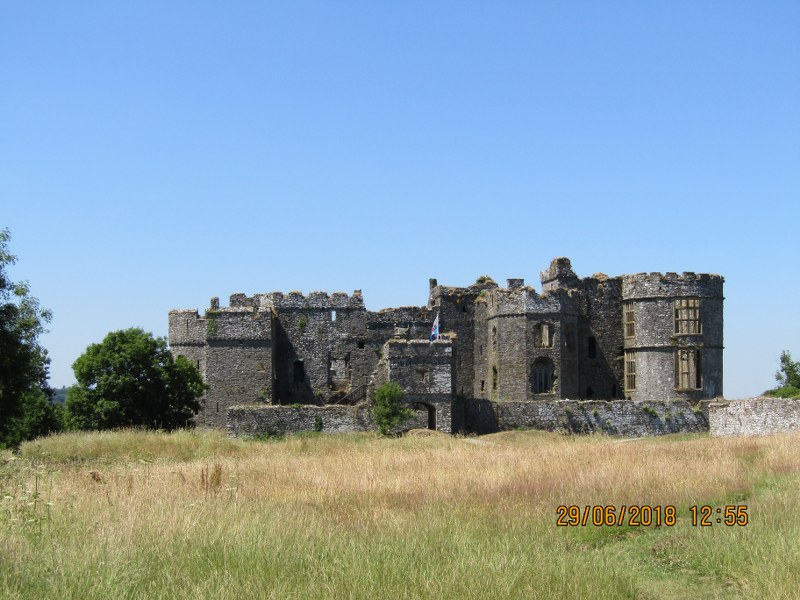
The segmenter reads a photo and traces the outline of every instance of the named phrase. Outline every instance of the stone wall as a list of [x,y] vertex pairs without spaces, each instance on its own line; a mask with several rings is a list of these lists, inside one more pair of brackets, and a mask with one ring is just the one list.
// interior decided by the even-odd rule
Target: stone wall
[[[409,394],[405,401],[415,409],[414,417],[397,428],[398,433],[415,428],[428,428],[434,418],[436,430],[450,433],[449,422],[464,426],[454,428],[470,433],[485,434],[499,431],[519,429],[534,429],[579,434],[595,432],[630,437],[650,436],[686,432],[703,432],[708,430],[709,417],[704,403],[695,406],[681,400],[640,403],[624,401],[589,401],[557,400],[537,402],[493,402],[485,400],[455,400],[451,402],[432,402],[428,397],[422,407],[418,402],[419,398]],[[227,414],[227,427],[229,434],[237,436],[255,436],[317,431],[336,433],[377,430],[369,406],[287,406],[251,405],[230,407]],[[795,426],[800,426],[800,411],[794,417]]]
[[579,381],[576,397],[586,399],[623,399],[623,383],[624,367],[622,317],[622,281],[620,277],[609,278],[602,274],[596,274],[593,278],[582,279],[582,298],[578,331],[579,368],[577,374]]
[[439,339],[433,342],[425,340],[402,340],[394,339],[387,342],[384,347],[386,359],[386,378],[399,384],[406,394],[405,401],[428,415],[423,426],[449,433],[461,428],[460,414],[453,415],[453,343],[449,340]]
[[682,432],[702,432],[708,430],[708,422],[704,404],[694,406],[686,401],[658,401],[642,403],[623,401],[593,401],[557,400],[542,402],[488,402],[467,400],[464,409],[468,431],[481,434],[497,431],[520,429],[533,429],[571,433],[586,433],[601,432],[606,434],[633,437],[660,435]]
[[[227,430],[229,435],[240,437],[258,437],[266,435],[277,435],[307,432],[339,433],[373,431],[377,430],[370,408],[366,406],[282,406],[260,405],[244,405],[231,407],[227,415]],[[427,410],[416,410],[414,416],[397,428],[398,433],[416,428],[426,428],[428,421]]]
[[284,404],[299,403],[324,403],[333,397],[344,395],[353,389],[353,381],[362,382],[374,366],[375,358],[369,354],[366,344],[366,312],[360,292],[356,290],[352,296],[339,292],[329,295],[323,292],[314,292],[306,296],[296,292],[285,295],[275,292],[260,297],[262,303],[270,306],[276,315],[274,332],[276,343],[275,372],[275,402]]
[[195,421],[202,426],[225,428],[227,410],[230,406],[244,402],[267,401],[272,397],[272,315],[271,311],[243,301],[244,295],[234,294],[231,298],[231,307],[220,308],[218,299],[213,298],[204,318],[200,318],[197,311],[171,311],[169,317],[169,330],[171,350],[175,356],[182,355],[195,362],[204,380],[210,386],[207,392],[200,400],[201,410]]
[[724,401],[716,401],[709,403],[708,409],[709,417],[709,428],[711,435],[718,436],[747,435],[757,435],[800,430],[800,401],[791,399],[764,397],[758,397],[744,400]]

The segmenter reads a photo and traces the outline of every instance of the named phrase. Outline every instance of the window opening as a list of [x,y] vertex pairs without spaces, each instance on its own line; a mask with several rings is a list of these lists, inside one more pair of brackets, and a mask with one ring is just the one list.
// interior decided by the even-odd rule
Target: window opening
[[535,346],[540,348],[547,347],[552,347],[553,339],[553,329],[549,323],[540,323],[537,328],[535,339]]
[[700,298],[684,298],[675,300],[674,312],[675,316],[675,323],[674,332],[677,334],[701,334],[700,307]]
[[548,361],[538,361],[533,365],[532,376],[532,390],[534,394],[548,393],[552,391],[553,383],[553,365]]
[[624,304],[624,321],[625,337],[630,338],[635,336],[635,315],[634,306],[632,302]]
[[702,371],[700,350],[695,349],[678,349],[676,359],[676,383],[678,389],[702,389]]
[[293,366],[293,379],[294,383],[300,383],[304,382],[305,378],[304,363],[302,360],[295,360]]
[[636,373],[635,352],[629,351],[625,351],[625,389],[631,391],[636,389]]
[[331,310],[331,321],[336,321],[337,315],[336,310]]

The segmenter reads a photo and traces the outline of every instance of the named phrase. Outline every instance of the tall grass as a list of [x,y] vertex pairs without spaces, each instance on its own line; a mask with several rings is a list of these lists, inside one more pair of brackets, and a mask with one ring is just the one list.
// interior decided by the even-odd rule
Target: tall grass
[[[756,598],[795,597],[800,577],[800,477],[800,436],[716,439],[703,436],[624,441],[603,437],[568,437],[523,431],[475,438],[438,436],[382,439],[369,435],[300,437],[268,442],[232,440],[207,432],[165,434],[122,432],[103,434],[57,436],[22,446],[22,458],[0,457],[0,597],[137,598],[316,597],[487,598]],[[679,507],[676,527],[556,527],[556,507],[561,504],[671,504]],[[747,502],[751,521],[746,527],[692,527],[688,515],[689,505]]]

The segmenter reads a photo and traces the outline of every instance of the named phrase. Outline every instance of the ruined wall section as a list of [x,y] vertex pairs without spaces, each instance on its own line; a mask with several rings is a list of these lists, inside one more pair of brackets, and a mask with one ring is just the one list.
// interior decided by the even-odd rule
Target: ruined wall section
[[197,418],[198,425],[221,428],[225,427],[227,410],[232,405],[259,401],[268,402],[273,398],[272,377],[272,312],[267,309],[261,309],[253,304],[237,304],[238,295],[233,295],[232,306],[219,308],[216,302],[212,301],[212,307],[205,313],[206,333],[206,363],[203,375],[209,388],[202,402],[203,407]]
[[371,401],[374,388],[388,381],[388,368],[385,344],[391,339],[406,340],[428,340],[435,314],[429,307],[402,307],[385,309],[375,312],[368,312],[365,338],[365,381],[368,385],[367,399]]
[[427,338],[434,318],[431,310],[424,307],[401,307],[372,312],[365,309],[361,292],[357,289],[352,296],[342,293],[315,292],[305,296],[297,292],[284,295],[276,292],[259,296],[259,305],[271,307],[277,316],[274,329],[276,342],[275,367],[275,384],[277,401],[282,404],[323,404],[344,401],[350,403],[363,401],[369,396],[368,389],[382,355],[385,342],[398,336],[404,339]]
[[391,339],[385,345],[386,364],[388,380],[397,382],[406,394],[405,402],[412,404],[422,404],[432,411],[431,428],[448,433],[462,429],[462,419],[460,415],[453,415],[454,361],[453,345],[451,341],[440,339],[433,342],[426,340],[409,340]]
[[[556,400],[543,402],[518,402],[490,403],[489,407],[480,407],[485,413],[489,409],[493,415],[467,423],[471,427],[481,427],[475,433],[489,433],[497,430],[534,429],[578,434],[601,433],[631,437],[662,435],[674,433],[703,432],[708,430],[708,420],[703,407],[681,400],[667,400],[638,403],[622,401],[596,401]],[[468,413],[473,416],[476,411],[472,410]]]
[[758,397],[742,400],[710,402],[708,406],[710,432],[711,436],[759,435],[800,431],[800,402],[794,399],[771,397]]
[[[471,397],[475,391],[477,367],[479,373],[484,373],[475,364],[485,362],[479,354],[476,358],[476,353],[482,350],[475,342],[476,330],[476,301],[499,287],[489,276],[481,276],[473,285],[466,287],[439,286],[434,278],[430,280],[429,306],[434,314],[439,314],[440,333],[454,342],[454,393],[461,397]],[[483,325],[485,330],[485,315]]]
[[[679,275],[675,273],[623,275],[623,318],[626,307],[631,307],[635,316],[634,337],[624,336],[624,351],[634,353],[636,374],[635,390],[626,389],[624,394],[633,400],[654,400],[666,398],[678,398],[694,401],[722,396],[723,310],[723,278],[717,275],[686,273]],[[676,333],[676,299],[700,299],[700,314],[701,332],[693,334]],[[702,374],[701,387],[694,389],[679,385],[677,370],[678,350],[700,351],[699,368]]]
[[187,310],[170,310],[168,318],[168,336],[170,348],[173,357],[184,356],[189,360],[194,363],[201,375],[205,379],[207,348],[206,338],[207,334],[207,320],[200,317],[197,308]]
[[[575,327],[577,320],[576,308],[569,295],[561,290],[555,290],[538,296],[534,290],[528,288],[525,300],[525,332],[526,340],[525,369],[525,394],[508,400],[521,400],[542,401],[556,399],[575,390],[576,383],[574,376],[575,352]],[[550,389],[542,389],[541,383],[536,383],[542,372],[550,372]]]
[[285,295],[278,292],[260,295],[258,299],[260,305],[275,311],[274,332],[276,351],[274,363],[276,399],[280,404],[323,404],[346,395],[353,390],[353,386],[365,382],[369,368],[364,343],[366,330],[367,314],[360,291],[356,291],[352,296],[339,292],[329,295],[323,292],[313,292],[307,296],[295,291]]
[[542,295],[560,289],[576,289],[579,285],[579,279],[572,269],[570,260],[565,257],[552,259],[550,266],[539,274],[542,287]]
[[578,351],[579,357],[577,393],[571,398],[612,400],[622,398],[624,386],[624,364],[622,310],[622,277],[609,278],[601,273],[581,281],[581,300],[580,317],[578,325]]

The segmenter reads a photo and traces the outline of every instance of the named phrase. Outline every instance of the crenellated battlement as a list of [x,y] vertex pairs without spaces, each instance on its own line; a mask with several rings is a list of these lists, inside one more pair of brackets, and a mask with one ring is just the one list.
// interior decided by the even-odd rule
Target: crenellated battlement
[[266,294],[257,295],[259,306],[280,310],[296,310],[309,309],[328,310],[357,309],[361,310],[365,309],[364,302],[361,290],[355,290],[352,295],[341,292],[328,293],[323,291],[315,291],[305,295],[298,291],[293,291],[286,294],[277,291]]

